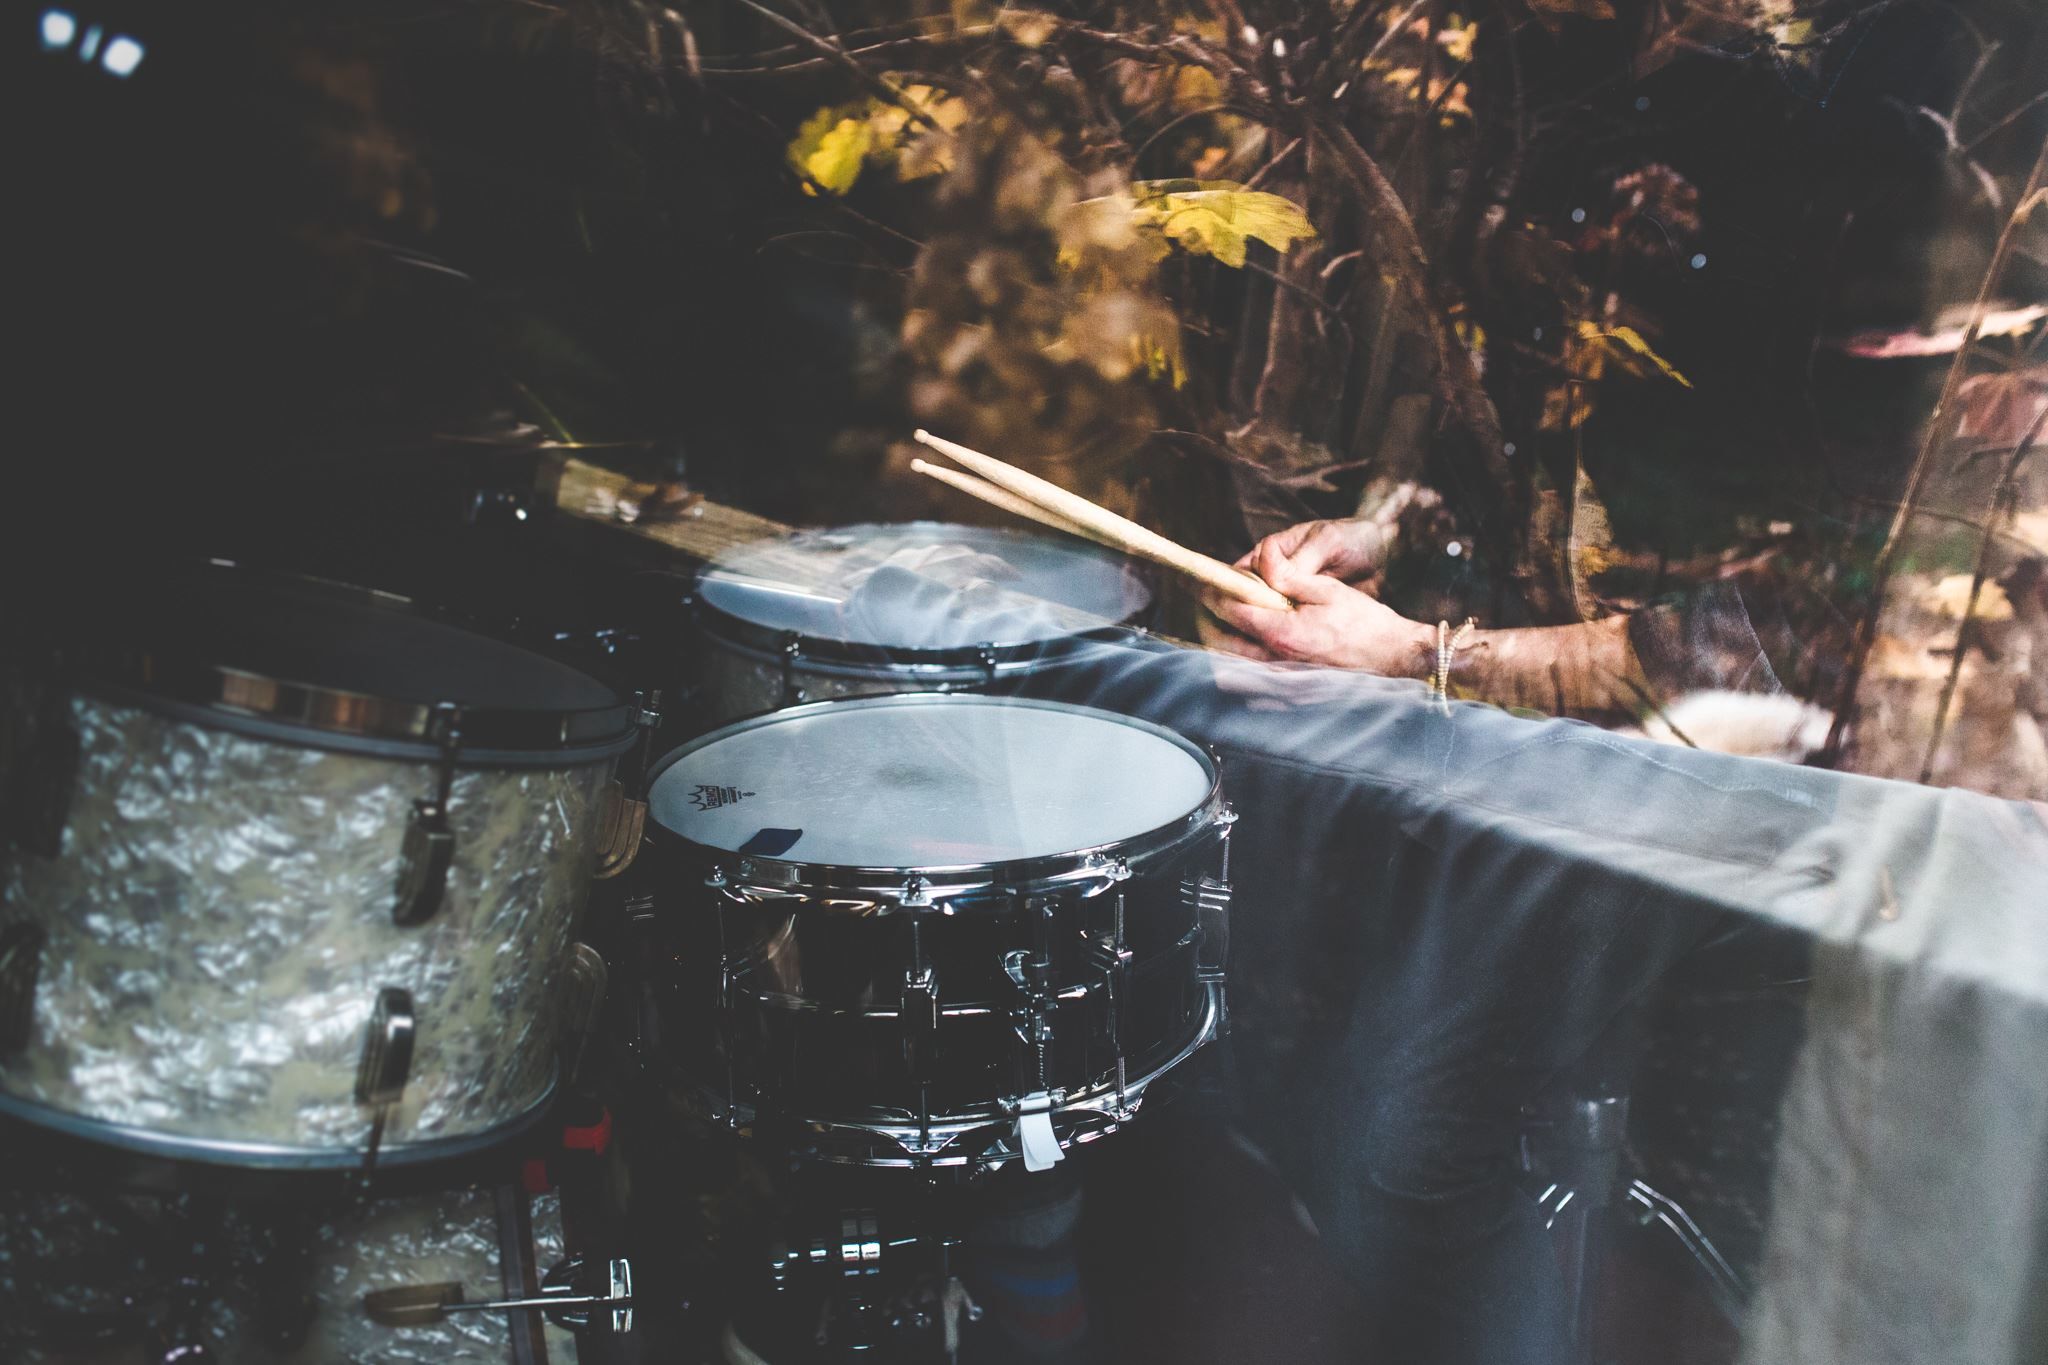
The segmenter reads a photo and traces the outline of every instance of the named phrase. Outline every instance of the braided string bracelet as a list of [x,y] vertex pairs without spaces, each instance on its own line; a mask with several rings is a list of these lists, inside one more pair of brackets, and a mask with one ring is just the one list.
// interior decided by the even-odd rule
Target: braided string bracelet
[[1456,651],[1462,647],[1476,627],[1476,618],[1468,616],[1452,634],[1447,621],[1440,619],[1437,626],[1436,665],[1434,672],[1428,680],[1428,696],[1447,705],[1449,700],[1448,685],[1450,670]]

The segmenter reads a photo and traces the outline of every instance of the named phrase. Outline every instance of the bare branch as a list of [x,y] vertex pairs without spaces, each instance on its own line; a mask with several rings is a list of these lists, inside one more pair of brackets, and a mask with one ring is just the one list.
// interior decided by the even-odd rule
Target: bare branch
[[739,4],[769,21],[824,57],[852,73],[860,83],[878,97],[902,108],[916,121],[932,131],[944,134],[945,130],[926,112],[905,98],[900,91],[862,65],[834,41],[819,36],[756,0],[736,0]]
[[1989,300],[2002,276],[2016,237],[2048,175],[2048,143],[2044,143],[2014,210],[2001,231],[1972,309],[1964,338],[1955,355],[1908,478],[1905,493],[1874,564],[1871,598],[1858,624],[1838,706],[1822,754],[1828,760],[1838,757],[1876,630],[1894,562],[1906,527],[1911,519],[1937,450],[1941,448],[1956,419],[1953,408],[1977,340]]

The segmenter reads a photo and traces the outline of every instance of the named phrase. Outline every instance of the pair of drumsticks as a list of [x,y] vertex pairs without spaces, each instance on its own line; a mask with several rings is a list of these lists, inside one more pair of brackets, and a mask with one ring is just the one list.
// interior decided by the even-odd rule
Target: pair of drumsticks
[[1252,605],[1292,611],[1293,603],[1261,579],[1181,545],[1038,476],[920,429],[913,434],[916,441],[945,455],[972,472],[968,474],[915,459],[912,468],[991,505],[1049,527],[1176,570],[1220,592]]

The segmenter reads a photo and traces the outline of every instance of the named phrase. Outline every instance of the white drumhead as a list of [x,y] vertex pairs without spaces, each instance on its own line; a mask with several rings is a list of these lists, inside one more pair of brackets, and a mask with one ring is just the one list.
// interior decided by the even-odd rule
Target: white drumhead
[[651,786],[650,813],[660,825],[703,846],[818,865],[907,869],[1034,859],[1114,844],[1167,826],[1201,808],[1213,782],[1209,764],[1183,743],[1112,715],[1080,708],[978,697],[925,695],[818,704],[757,720],[702,741],[669,764]]
[[734,547],[719,554],[700,575],[696,593],[707,606],[758,628],[793,632],[813,640],[867,646],[957,650],[988,642],[1000,647],[1034,644],[1053,637],[1039,631],[1019,639],[999,628],[993,638],[983,612],[964,610],[939,621],[919,620],[906,630],[895,626],[885,613],[849,615],[841,609],[866,576],[882,565],[900,561],[913,566],[935,553],[969,565],[972,576],[1018,599],[1052,604],[1083,616],[1094,628],[1127,621],[1149,605],[1150,592],[1124,559],[1083,541],[1056,536],[944,523],[865,524],[802,532]]

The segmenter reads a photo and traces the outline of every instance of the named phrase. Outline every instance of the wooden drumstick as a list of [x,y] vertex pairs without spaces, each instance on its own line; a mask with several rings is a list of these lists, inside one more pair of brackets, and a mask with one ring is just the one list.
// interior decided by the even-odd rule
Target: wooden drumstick
[[911,468],[997,508],[1053,529],[1116,549],[1122,548],[1103,536],[1077,525],[990,482],[959,471],[934,465],[920,459],[912,459]]
[[1008,492],[1068,522],[1113,548],[1169,567],[1248,604],[1278,610],[1293,610],[1292,602],[1262,580],[1205,555],[1195,552],[1033,474],[920,429],[914,433],[914,439],[944,454]]

